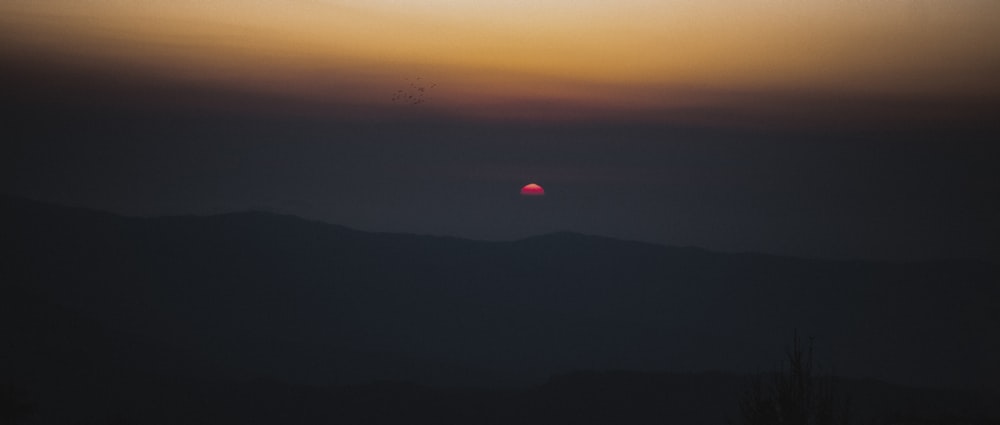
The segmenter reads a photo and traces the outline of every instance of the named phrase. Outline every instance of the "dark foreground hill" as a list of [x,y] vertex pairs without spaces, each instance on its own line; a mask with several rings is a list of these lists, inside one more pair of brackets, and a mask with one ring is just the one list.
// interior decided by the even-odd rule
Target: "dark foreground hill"
[[[809,260],[750,254],[726,254],[563,233],[510,242],[485,242],[411,235],[367,233],[287,216],[251,212],[203,217],[132,218],[2,197],[2,288],[3,373],[24,392],[94,410],[94,400],[116,400],[127,405],[202,403],[230,399],[236,404],[263,397],[256,410],[272,400],[318,397],[377,380],[431,385],[524,388],[545,382],[549,376],[575,370],[621,370],[687,372],[726,370],[745,372],[773,369],[792,330],[816,337],[820,360],[844,376],[873,378],[906,385],[996,389],[1000,380],[1000,272],[995,264],[966,261],[899,263]],[[264,393],[289,391],[283,395],[247,393],[243,400],[233,382],[266,382]],[[440,396],[449,390],[413,391],[401,387],[400,403],[420,393]],[[131,387],[165,392],[162,398],[148,393],[128,402]],[[488,403],[505,398],[503,390],[491,390]],[[521,390],[508,390],[514,396],[538,401]],[[380,396],[370,403],[391,403]]]

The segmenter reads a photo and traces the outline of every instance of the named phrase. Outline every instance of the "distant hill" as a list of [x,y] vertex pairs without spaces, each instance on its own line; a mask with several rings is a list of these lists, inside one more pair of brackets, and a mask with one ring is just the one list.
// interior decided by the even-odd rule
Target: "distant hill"
[[[732,254],[640,243],[572,233],[549,234],[511,242],[486,242],[405,234],[369,233],[295,217],[257,212],[202,216],[134,218],[2,196],[0,200],[0,244],[6,253],[0,263],[6,335],[13,335],[7,369],[27,374],[10,363],[74,358],[102,372],[126,365],[147,373],[217,379],[272,379],[299,385],[346,385],[377,380],[406,381],[429,385],[521,386],[541,384],[550,376],[575,370],[618,370],[692,372],[723,370],[745,373],[774,368],[793,330],[816,337],[819,360],[843,375],[920,386],[996,388],[1000,378],[1000,271],[995,264],[967,261],[897,263],[812,260],[753,254]],[[81,371],[80,365],[55,365],[43,373]]]

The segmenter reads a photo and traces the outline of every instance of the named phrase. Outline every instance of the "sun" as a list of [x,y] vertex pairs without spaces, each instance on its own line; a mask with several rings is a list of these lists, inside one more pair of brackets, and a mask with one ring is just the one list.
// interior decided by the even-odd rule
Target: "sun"
[[520,193],[523,196],[545,196],[545,191],[539,184],[531,183],[526,185],[521,188]]

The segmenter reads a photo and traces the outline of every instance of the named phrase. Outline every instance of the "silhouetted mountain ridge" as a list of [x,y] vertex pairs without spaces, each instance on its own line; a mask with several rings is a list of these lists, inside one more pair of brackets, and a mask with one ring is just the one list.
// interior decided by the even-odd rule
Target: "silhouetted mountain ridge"
[[993,386],[1000,376],[994,359],[1000,351],[1000,336],[990,330],[1000,328],[998,273],[996,265],[971,261],[892,263],[869,261],[831,261],[752,254],[730,254],[561,232],[508,242],[473,241],[457,238],[369,232],[267,212],[195,216],[135,218],[3,197],[3,249],[13,253],[2,260],[3,284],[91,321],[113,334],[132,335],[150,346],[187,353],[194,363],[226,366],[233,374],[315,384],[347,383],[383,379],[454,385],[528,384],[542,382],[551,374],[582,369],[624,369],[648,371],[758,370],[774,363],[793,328],[817,337],[822,359],[847,376],[872,377],[908,385]]

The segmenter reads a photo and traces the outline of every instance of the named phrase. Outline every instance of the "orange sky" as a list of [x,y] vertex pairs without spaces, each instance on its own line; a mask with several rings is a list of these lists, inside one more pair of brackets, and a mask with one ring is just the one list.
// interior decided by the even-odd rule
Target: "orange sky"
[[1000,2],[993,0],[515,0],[502,2],[447,0],[15,0],[0,2],[0,51],[20,57],[46,57],[55,66],[124,69],[147,76],[315,100],[370,106],[391,106],[395,90],[409,90],[416,77],[427,87],[425,108],[479,116],[543,112],[554,114],[654,114],[679,108],[722,107],[758,93],[807,95],[997,98],[1000,87]]

